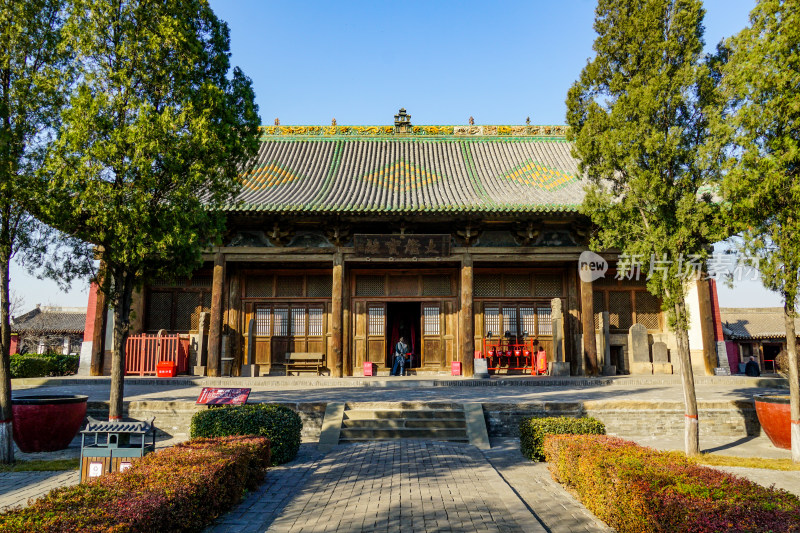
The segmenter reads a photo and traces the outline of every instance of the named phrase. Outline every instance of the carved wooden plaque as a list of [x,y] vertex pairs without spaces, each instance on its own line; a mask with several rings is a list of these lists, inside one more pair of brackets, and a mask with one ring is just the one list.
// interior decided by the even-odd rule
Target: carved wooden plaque
[[355,255],[359,257],[368,257],[419,258],[448,257],[450,253],[450,242],[451,238],[449,234],[418,234],[398,235],[392,234],[388,235],[378,234],[355,234],[354,239],[354,247]]

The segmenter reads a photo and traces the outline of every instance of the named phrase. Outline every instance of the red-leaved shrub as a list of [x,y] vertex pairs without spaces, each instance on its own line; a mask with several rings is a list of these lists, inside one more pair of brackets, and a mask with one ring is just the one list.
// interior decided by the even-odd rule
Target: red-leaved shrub
[[619,533],[684,532],[710,533],[723,532],[775,532],[800,531],[800,499],[784,490],[763,487],[748,480],[712,468],[696,465],[679,452],[661,452],[617,438],[594,435],[553,435],[546,438],[544,446],[545,454],[554,478],[577,492],[585,506]]
[[209,439],[196,439],[146,456],[132,465],[126,472],[107,475],[85,484],[55,490],[25,509],[9,511],[0,516],[0,532],[112,532],[116,533],[151,532],[184,532],[200,530],[240,500],[245,490],[256,488],[263,478],[270,461],[270,444],[267,438],[235,436]]

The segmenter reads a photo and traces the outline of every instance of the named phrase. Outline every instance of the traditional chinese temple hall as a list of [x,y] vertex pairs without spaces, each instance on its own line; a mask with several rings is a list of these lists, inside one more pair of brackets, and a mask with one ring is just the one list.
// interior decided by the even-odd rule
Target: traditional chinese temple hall
[[[223,245],[207,252],[204,265],[189,280],[163,280],[145,287],[134,299],[137,320],[131,335],[176,334],[185,345],[179,372],[252,376],[285,374],[294,358],[318,358],[322,374],[337,377],[389,372],[395,343],[402,334],[409,345],[411,373],[457,373],[472,376],[474,357],[485,357],[492,374],[537,374],[537,354],[543,352],[545,371],[557,375],[583,375],[613,365],[618,373],[675,372],[671,360],[642,359],[631,350],[631,327],[651,346],[660,342],[675,350],[657,299],[648,293],[643,280],[614,279],[614,252],[602,255],[612,264],[607,276],[591,283],[578,278],[578,258],[587,248],[592,224],[580,211],[585,188],[563,126],[416,126],[402,108],[390,126],[263,126],[259,153],[242,175],[243,189],[226,208],[228,226]],[[712,311],[695,313],[692,343],[699,367],[717,367],[717,325]],[[105,355],[102,295],[93,294],[88,306],[94,327],[87,330],[84,357],[97,374],[110,363]],[[692,293],[692,309],[715,304],[713,284],[698,282]],[[150,371],[131,364],[127,367],[144,376]]]

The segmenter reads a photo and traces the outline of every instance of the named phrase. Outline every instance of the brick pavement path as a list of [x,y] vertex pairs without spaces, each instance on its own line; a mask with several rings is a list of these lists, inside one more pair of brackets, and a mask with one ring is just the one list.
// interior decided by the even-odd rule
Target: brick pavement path
[[76,485],[81,478],[78,470],[63,472],[8,472],[0,473],[0,511],[17,506],[27,506],[29,499],[37,499],[58,487]]
[[[309,452],[288,465],[270,470],[266,485],[217,523],[209,532],[256,531],[285,532],[416,531],[447,532],[456,531],[541,532],[547,531],[479,451],[471,445],[430,441],[396,441],[340,445],[324,457],[314,456]],[[291,478],[293,485],[287,487],[281,484]],[[276,495],[281,501],[272,503]]]

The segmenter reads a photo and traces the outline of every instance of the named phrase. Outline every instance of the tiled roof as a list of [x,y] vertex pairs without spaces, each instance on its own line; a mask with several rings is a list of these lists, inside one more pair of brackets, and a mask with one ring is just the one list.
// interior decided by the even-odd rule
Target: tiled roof
[[49,310],[41,310],[37,308],[17,318],[11,326],[12,332],[19,333],[83,333],[85,328],[86,312]]
[[[785,338],[786,334],[783,308],[719,308],[725,336],[731,339],[750,339]],[[796,329],[800,335],[800,319],[796,319],[795,324]]]
[[[571,145],[563,138],[564,128],[544,131],[532,126],[507,127],[483,126],[473,134],[457,134],[454,126],[415,126],[416,135],[393,135],[388,127],[303,127],[264,127],[259,153],[244,175],[243,187],[235,203],[227,206],[227,211],[244,212],[341,214],[466,213],[543,213],[576,212],[583,200],[583,182],[579,177],[576,160],[570,156]],[[507,136],[498,134],[498,128],[508,128]],[[479,134],[490,130],[492,135]]]

